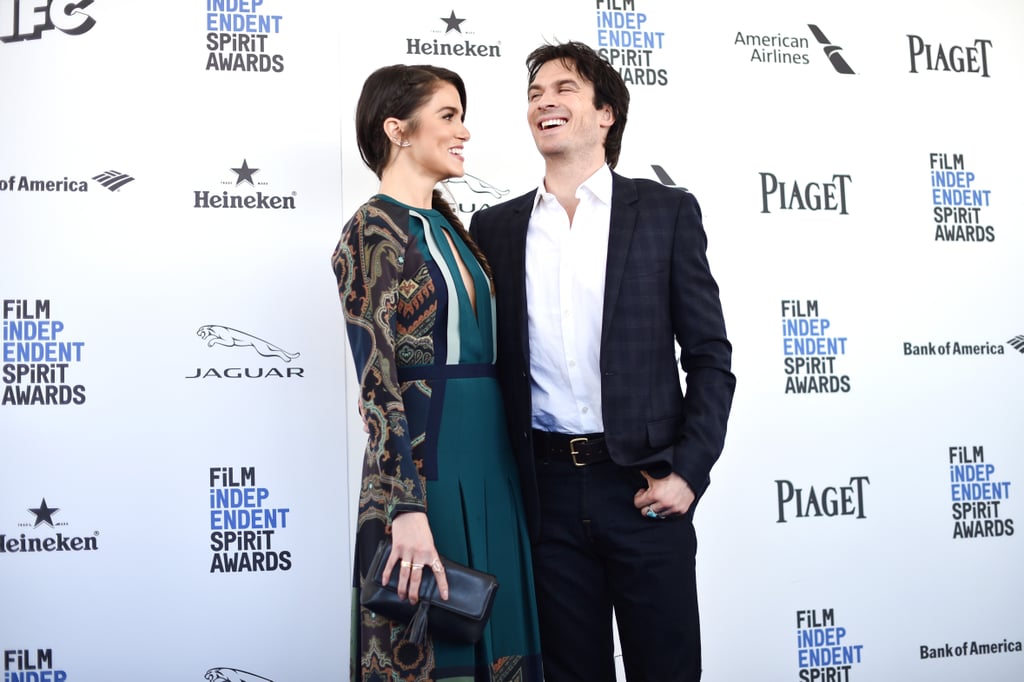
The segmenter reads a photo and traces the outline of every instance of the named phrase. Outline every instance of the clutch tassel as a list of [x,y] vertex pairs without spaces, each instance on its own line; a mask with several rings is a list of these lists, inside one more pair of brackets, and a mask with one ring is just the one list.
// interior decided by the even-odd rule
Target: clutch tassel
[[409,624],[408,638],[411,643],[421,645],[425,644],[427,631],[429,602],[421,599],[417,609],[412,619]]

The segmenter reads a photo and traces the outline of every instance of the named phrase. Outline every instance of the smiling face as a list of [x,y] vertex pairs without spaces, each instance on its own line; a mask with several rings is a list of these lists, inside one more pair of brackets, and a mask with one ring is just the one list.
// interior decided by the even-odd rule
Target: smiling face
[[464,175],[463,144],[470,139],[470,134],[464,123],[464,114],[457,89],[450,83],[446,82],[438,86],[430,99],[416,111],[412,121],[405,122],[407,134],[403,137],[396,135],[393,139],[402,139],[410,145],[399,149],[399,157],[406,155],[420,173],[434,178],[434,182]]
[[597,167],[604,162],[604,145],[608,129],[616,121],[610,107],[606,105],[598,109],[594,105],[595,93],[593,85],[560,60],[556,59],[542,65],[528,88],[528,120],[537,148],[548,162],[562,162],[583,163]]

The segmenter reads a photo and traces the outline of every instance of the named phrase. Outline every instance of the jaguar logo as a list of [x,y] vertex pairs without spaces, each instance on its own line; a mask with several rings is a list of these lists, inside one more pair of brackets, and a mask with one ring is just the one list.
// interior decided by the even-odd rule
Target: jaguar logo
[[445,182],[448,184],[459,184],[466,185],[472,192],[480,194],[489,194],[496,199],[500,199],[509,193],[509,190],[503,190],[475,176],[466,173],[462,178],[451,178]]
[[260,355],[264,357],[277,357],[287,363],[300,356],[300,352],[291,353],[269,342],[242,331],[221,325],[203,325],[197,331],[197,335],[206,342],[207,347],[212,347],[216,345],[228,347],[251,347]]
[[206,682],[274,682],[268,678],[248,672],[236,669],[224,667],[217,667],[207,671],[205,675]]

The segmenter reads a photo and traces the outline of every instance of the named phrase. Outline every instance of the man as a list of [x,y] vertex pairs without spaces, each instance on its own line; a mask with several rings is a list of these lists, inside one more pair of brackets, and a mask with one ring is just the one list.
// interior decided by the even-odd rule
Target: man
[[[517,454],[531,534],[546,681],[615,682],[612,609],[616,617],[628,681],[681,682],[700,678],[700,645],[695,572],[694,504],[708,486],[710,470],[722,451],[735,382],[718,290],[706,260],[706,239],[697,202],[687,191],[614,175],[630,96],[618,72],[586,45],[574,42],[540,47],[529,56],[528,120],[537,147],[545,161],[545,176],[538,190],[477,213],[470,229],[493,269],[498,311],[498,368],[512,440]],[[677,343],[686,380],[685,399],[675,358]]]

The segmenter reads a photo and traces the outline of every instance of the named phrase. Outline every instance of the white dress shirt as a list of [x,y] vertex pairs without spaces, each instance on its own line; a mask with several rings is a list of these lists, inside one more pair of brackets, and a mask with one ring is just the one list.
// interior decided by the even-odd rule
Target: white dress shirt
[[601,404],[600,343],[611,210],[612,174],[606,164],[578,187],[575,196],[579,201],[571,226],[567,214],[554,195],[547,192],[542,181],[538,190],[530,219],[526,242],[526,287],[532,383],[533,427],[545,431],[578,434],[603,432]]

